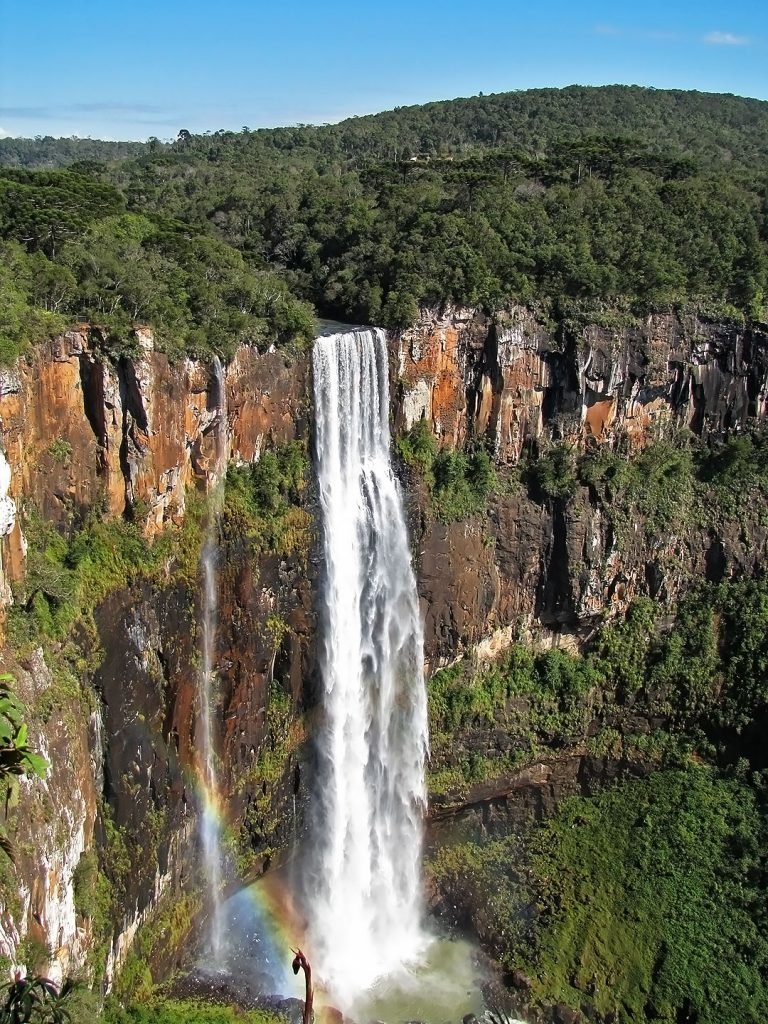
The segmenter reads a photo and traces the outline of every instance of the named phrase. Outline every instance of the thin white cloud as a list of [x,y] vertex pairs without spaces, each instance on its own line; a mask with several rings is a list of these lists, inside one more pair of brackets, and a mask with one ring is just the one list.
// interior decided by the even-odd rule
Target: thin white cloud
[[738,35],[729,32],[713,31],[706,34],[703,38],[703,42],[712,45],[741,46],[750,44],[750,37]]
[[0,128],[0,138],[2,138],[9,137],[10,133],[5,130],[1,125]]
[[643,29],[631,27],[622,27],[605,23],[598,23],[593,27],[593,32],[598,35],[615,38],[640,39],[660,41],[675,41],[683,38],[680,33],[661,29]]
[[145,125],[149,130],[153,127],[176,127],[180,118],[157,106],[141,103],[103,102],[90,102],[88,103],[54,104],[39,106],[0,106],[0,115],[8,122],[18,121],[31,122],[54,122],[81,125],[86,118],[106,118],[112,123],[131,123]]
[[607,24],[598,24],[594,26],[594,32],[599,35],[617,37],[625,34],[625,30],[613,25]]

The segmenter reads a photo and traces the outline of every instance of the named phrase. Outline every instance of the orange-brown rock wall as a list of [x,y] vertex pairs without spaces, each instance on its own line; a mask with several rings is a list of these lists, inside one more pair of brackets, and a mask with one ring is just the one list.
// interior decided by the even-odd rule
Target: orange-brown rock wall
[[460,445],[470,438],[483,438],[493,447],[500,462],[515,463],[531,440],[564,440],[583,445],[591,438],[608,444],[623,436],[636,447],[666,431],[682,425],[703,436],[743,428],[751,420],[764,419],[768,394],[768,327],[708,322],[694,316],[670,313],[650,315],[642,325],[610,328],[547,323],[525,307],[516,307],[489,318],[476,310],[447,307],[442,310],[423,310],[420,323],[400,335],[397,345],[398,392],[397,422],[408,429],[418,419],[426,419],[442,443]]
[[[226,407],[229,451],[237,463],[256,460],[265,442],[283,442],[295,437],[306,408],[306,359],[291,359],[274,349],[265,353],[243,346],[230,364],[218,372],[215,363],[186,359],[172,365],[166,356],[156,351],[150,331],[137,331],[138,357],[112,361],[102,356],[92,332],[83,327],[39,347],[0,378],[0,437],[10,472],[9,498],[33,504],[44,518],[65,527],[73,518],[97,507],[116,517],[130,511],[139,518],[149,536],[161,530],[164,522],[183,517],[187,490],[192,486],[204,487],[216,469],[216,427]],[[10,579],[19,579],[24,567],[24,540],[17,520],[3,541],[3,565]],[[223,373],[224,396],[216,373]]]
[[[8,827],[15,841],[26,844],[17,864],[21,900],[17,913],[0,905],[0,954],[11,955],[24,935],[51,946],[54,958],[48,969],[57,977],[82,967],[96,940],[74,904],[74,878],[82,854],[104,843],[105,814],[120,828],[130,854],[130,870],[121,880],[124,896],[106,971],[110,980],[124,959],[138,927],[164,892],[188,886],[195,869],[196,813],[200,805],[196,771],[200,742],[197,735],[200,597],[195,581],[143,581],[110,594],[94,611],[95,634],[82,629],[71,639],[101,663],[92,676],[83,668],[83,692],[51,705],[33,739],[51,763],[46,781],[28,783],[35,812]],[[230,458],[234,463],[256,461],[267,446],[306,436],[308,359],[281,351],[241,347],[229,365],[190,359],[172,363],[155,349],[150,331],[136,331],[136,357],[111,360],[102,355],[100,338],[84,326],[35,349],[11,370],[0,373],[0,605],[12,603],[11,581],[23,578],[26,547],[18,512],[26,504],[64,531],[85,514],[133,516],[150,537],[183,516],[189,488],[205,489]],[[279,845],[292,822],[270,809],[284,799],[296,806],[300,773],[297,759],[267,786],[255,768],[270,735],[269,701],[274,686],[289,698],[298,718],[313,672],[314,624],[307,552],[283,557],[261,554],[247,538],[229,537],[219,550],[217,648],[221,688],[215,722],[220,742],[222,799],[235,833],[245,820],[256,851]],[[15,673],[36,726],[38,695],[51,688],[51,671],[39,650],[16,661],[2,649],[0,665]],[[225,461],[217,449],[222,425],[226,425]],[[96,707],[88,718],[85,693]]]

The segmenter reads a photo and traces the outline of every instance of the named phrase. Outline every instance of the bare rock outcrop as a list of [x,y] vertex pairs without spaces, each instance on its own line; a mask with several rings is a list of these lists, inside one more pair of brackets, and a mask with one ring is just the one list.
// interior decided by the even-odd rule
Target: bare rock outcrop
[[525,307],[514,307],[490,318],[475,310],[450,307],[423,311],[420,323],[400,335],[396,354],[400,385],[397,418],[406,428],[424,417],[442,443],[457,445],[469,438],[488,438],[501,462],[516,463],[529,439],[551,438],[583,443],[588,437],[608,443],[623,433],[638,447],[663,430],[683,425],[702,436],[743,429],[750,419],[764,419],[768,394],[768,328],[706,321],[693,315],[667,313],[650,315],[642,326],[552,326]]

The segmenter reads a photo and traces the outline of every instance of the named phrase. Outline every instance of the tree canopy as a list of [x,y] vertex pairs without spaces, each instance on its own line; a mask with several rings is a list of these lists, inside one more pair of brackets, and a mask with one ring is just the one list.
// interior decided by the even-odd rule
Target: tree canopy
[[569,309],[618,308],[638,318],[653,309],[692,304],[707,313],[759,319],[768,318],[768,103],[736,97],[616,86],[510,93],[410,107],[334,125],[192,135],[183,129],[172,145],[149,144],[125,161],[81,161],[64,170],[32,171],[15,168],[0,171],[0,238],[4,239],[3,260],[14,272],[0,278],[0,352],[7,361],[26,339],[55,329],[60,318],[84,317],[125,339],[135,323],[151,323],[167,352],[227,352],[240,341],[304,339],[312,334],[312,308],[332,318],[402,327],[414,321],[420,306],[453,302],[497,311],[512,303],[535,304],[556,321]]

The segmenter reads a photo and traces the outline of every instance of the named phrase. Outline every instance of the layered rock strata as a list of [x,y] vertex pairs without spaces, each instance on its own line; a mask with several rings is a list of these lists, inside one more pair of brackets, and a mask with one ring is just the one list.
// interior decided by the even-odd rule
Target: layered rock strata
[[425,417],[443,443],[458,445],[468,438],[489,438],[501,463],[515,463],[530,439],[553,438],[582,444],[587,438],[609,443],[624,434],[637,447],[662,431],[683,425],[702,436],[743,429],[751,419],[763,420],[768,399],[768,330],[766,326],[706,321],[693,315],[653,314],[642,325],[610,328],[587,324],[578,328],[546,323],[522,306],[490,318],[473,309],[449,308],[439,311],[424,311],[418,324],[400,335],[396,358],[400,384],[399,421],[407,427]]

